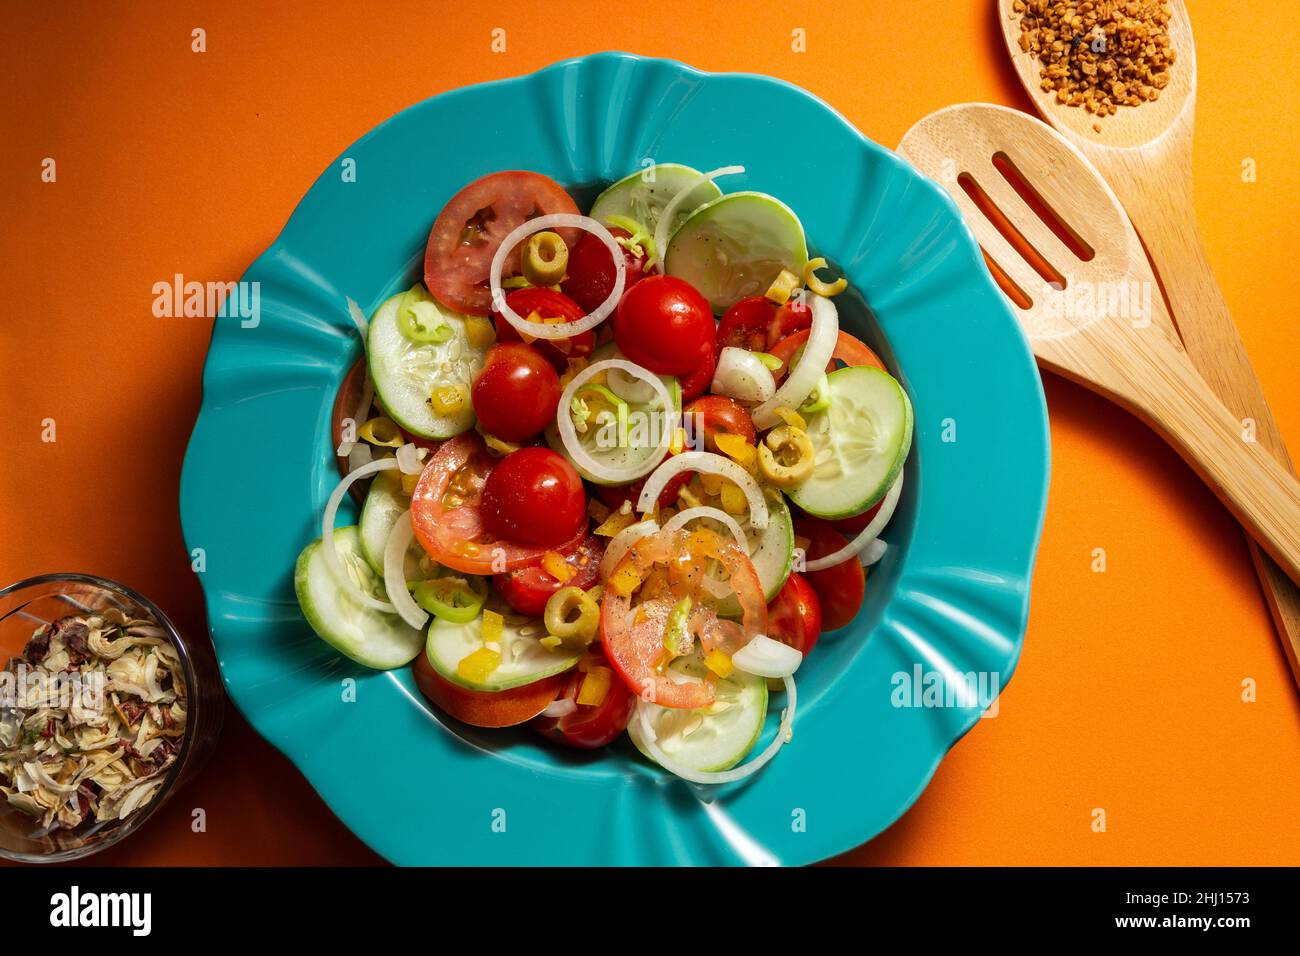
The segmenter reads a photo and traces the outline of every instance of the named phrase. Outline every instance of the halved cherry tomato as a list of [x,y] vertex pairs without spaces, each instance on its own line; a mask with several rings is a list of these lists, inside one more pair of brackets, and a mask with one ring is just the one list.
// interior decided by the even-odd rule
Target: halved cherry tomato
[[792,647],[806,656],[816,643],[822,629],[822,613],[819,597],[805,577],[797,573],[792,573],[768,607],[768,636]]
[[696,371],[707,353],[713,353],[716,328],[711,308],[703,295],[687,282],[674,276],[655,275],[643,279],[626,292],[618,308],[614,324],[615,337],[619,349],[629,360],[661,375],[688,375]]
[[467,724],[488,728],[513,726],[527,722],[542,712],[554,699],[564,686],[567,674],[554,675],[513,689],[496,692],[473,691],[448,681],[435,671],[422,650],[413,663],[413,673],[417,686],[426,698],[447,714]]
[[554,549],[563,547],[587,529],[587,501],[582,480],[570,462],[549,448],[526,447],[506,455],[486,478],[481,494],[480,507],[483,529],[497,538]]
[[537,564],[497,575],[492,580],[498,594],[518,613],[536,617],[541,616],[550,597],[562,587],[572,586],[586,590],[597,584],[600,563],[605,547],[605,539],[589,534],[578,546],[561,553],[574,572],[573,577],[563,584]]
[[[865,571],[857,558],[850,558],[824,570],[804,572],[804,576],[817,594],[821,605],[823,629],[829,631],[845,626],[857,615],[865,596]],[[811,560],[830,554],[844,546],[846,539],[827,522],[807,516],[800,516],[794,520],[795,535],[809,540],[806,552],[807,558]]]
[[541,432],[554,420],[562,389],[555,368],[533,347],[522,342],[503,342],[492,346],[488,352],[482,369],[472,385],[471,396],[474,411],[482,428],[490,434],[510,442],[523,442]]
[[883,503],[883,499],[860,514],[833,521],[832,524],[835,529],[847,535],[854,536],[862,532],[875,517]]
[[[516,541],[504,540],[486,530],[480,506],[486,480],[497,466],[478,433],[470,431],[444,442],[427,462],[416,485],[411,504],[412,525],[418,540],[433,559],[444,566],[469,574],[487,575],[516,569],[537,563],[549,548]],[[577,546],[586,534],[585,520],[570,538],[553,549],[561,551]]]
[[696,448],[702,435],[705,450],[716,452],[717,448],[714,438],[719,432],[738,435],[751,444],[756,443],[756,430],[748,410],[733,399],[718,395],[707,395],[690,402],[683,410],[683,420],[688,438]]
[[799,330],[810,328],[812,319],[811,311],[803,302],[793,301],[779,307],[761,294],[742,299],[733,305],[723,316],[718,326],[716,352],[720,352],[724,346],[738,347],[753,351],[769,351],[781,339]]
[[[612,292],[615,280],[614,260],[605,244],[592,233],[584,233],[572,250],[569,258],[566,276],[561,285],[561,290],[589,313],[595,311]],[[624,293],[643,278],[647,257],[643,246],[640,255],[633,253],[623,246],[625,273]],[[630,239],[630,233],[621,228],[611,228],[610,232],[616,238]]]
[[[630,501],[634,510],[648,476],[628,485],[616,486],[596,486],[596,491],[602,502],[612,509],[619,510],[626,501]],[[658,500],[658,507],[662,508],[674,506],[680,489],[689,483],[691,476],[690,472],[682,472],[666,481],[665,487]]]
[[[577,321],[587,314],[582,307],[568,296],[547,288],[530,287],[511,291],[505,301],[517,315],[527,318],[534,312],[542,319],[559,319],[565,322]],[[581,358],[590,355],[595,345],[595,331],[590,330],[558,341],[538,339],[530,343],[560,372],[565,372],[569,358]],[[520,334],[499,312],[493,311],[491,315],[496,331],[498,342],[522,341]]]
[[[699,581],[711,559],[723,564],[742,610],[741,622],[719,618],[713,608],[701,599],[690,613],[688,628],[699,638],[706,652],[716,647],[729,655],[739,649],[755,634],[766,633],[768,619],[762,586],[748,556],[734,541],[681,530],[657,533],[636,541],[611,574],[609,582],[616,581],[624,569],[647,576],[656,565],[673,566],[669,574]],[[676,594],[645,599],[636,594],[624,597],[608,582],[602,598],[601,639],[608,659],[633,692],[650,701],[667,707],[692,708],[707,706],[716,698],[712,682],[676,683],[657,668],[664,655],[664,629],[680,597]]]
[[[552,740],[580,749],[595,749],[609,744],[623,732],[627,725],[637,700],[620,678],[612,680],[604,699],[600,704],[592,706],[576,704],[576,700],[586,675],[579,666],[566,674],[566,683],[556,699],[574,701],[577,709],[561,717],[538,716],[531,724],[535,729]],[[609,667],[608,662],[599,645],[595,645],[587,660],[589,665]]]
[[[836,366],[836,360],[848,366],[871,366],[887,371],[883,363],[873,351],[856,337],[841,331],[838,335],[837,343],[832,358],[827,367],[827,371],[832,371]],[[804,329],[789,335],[777,342],[770,350],[771,354],[781,360],[783,366],[773,373],[778,382],[787,373],[789,364],[795,354],[807,341],[810,335],[810,329]]]
[[[504,237],[527,220],[552,213],[579,213],[575,202],[559,184],[539,173],[524,171],[506,171],[489,174],[465,186],[448,201],[435,221],[427,241],[424,270],[426,287],[438,302],[454,312],[486,316],[492,308],[489,275],[491,262]],[[519,274],[522,242],[506,258],[503,276]],[[579,238],[577,229],[556,230],[572,251]]]

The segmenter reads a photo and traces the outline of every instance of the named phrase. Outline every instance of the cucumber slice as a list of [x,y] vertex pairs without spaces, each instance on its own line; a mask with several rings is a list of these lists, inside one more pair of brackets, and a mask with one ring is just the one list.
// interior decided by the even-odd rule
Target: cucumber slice
[[742,298],[765,293],[783,268],[801,277],[809,258],[803,227],[794,212],[780,200],[766,194],[747,191],[725,195],[696,210],[673,234],[664,255],[665,273],[685,279],[707,297],[716,313],[722,313]]
[[429,662],[440,675],[449,681],[472,690],[490,692],[506,690],[525,685],[567,670],[575,665],[585,652],[563,643],[551,651],[541,645],[540,638],[547,636],[541,620],[515,615],[501,603],[494,601],[490,605],[504,616],[501,644],[502,662],[483,683],[469,681],[458,672],[459,662],[482,646],[482,614],[461,625],[434,618],[428,630],[426,652]]
[[609,216],[621,216],[628,217],[641,224],[653,235],[663,210],[678,193],[695,185],[691,193],[680,205],[674,217],[673,229],[677,228],[695,209],[719,197],[722,192],[712,180],[698,182],[702,173],[687,166],[669,163],[656,165],[636,172],[616,182],[599,195],[591,207],[590,217],[605,224]]
[[[648,452],[643,448],[619,448],[605,449],[596,447],[596,430],[590,430],[585,436],[579,435],[592,455],[614,467],[629,467],[638,461],[643,463]],[[591,475],[575,461],[565,447],[556,424],[552,423],[544,433],[549,447],[570,461],[583,479],[595,484],[609,486],[616,484]],[[613,358],[624,358],[612,341],[594,350],[589,360],[591,364]],[[678,379],[672,376],[659,376],[674,401],[675,411],[681,412],[681,388]]]
[[[423,633],[409,626],[397,614],[386,614],[364,606],[349,597],[349,589],[334,578],[322,550],[321,540],[317,539],[302,551],[295,566],[294,585],[299,604],[309,624],[322,639],[356,662],[377,669],[390,669],[407,664],[419,653],[424,641]],[[355,525],[334,530],[334,544],[344,568],[355,581],[376,597],[386,599],[381,577],[375,575],[361,553],[359,532]]]
[[[724,771],[739,764],[750,752],[761,734],[767,715],[768,687],[764,679],[736,671],[730,678],[717,681],[715,702],[711,707],[695,710],[672,708],[641,702],[636,706],[650,708],[650,721],[656,732],[658,744],[673,760],[689,768],[703,772]],[[706,670],[698,654],[679,658],[669,665],[668,671],[703,680]],[[635,712],[627,728],[633,743],[649,758],[643,739],[640,713]]]
[[897,478],[910,449],[913,430],[912,404],[899,383],[889,374],[872,366],[842,367],[828,375],[830,404],[826,410],[807,416],[807,432],[814,448],[817,463],[811,478],[788,493],[792,501],[809,514],[822,518],[836,519],[858,514],[880,501]]
[[[392,529],[399,517],[409,508],[410,498],[402,493],[400,479],[394,472],[380,472],[373,480],[365,500],[359,522],[360,547],[362,555],[373,570],[382,578],[385,547]],[[407,582],[434,577],[439,566],[432,560],[418,543],[412,543],[407,555],[404,571]]]
[[[747,520],[740,522],[749,540],[751,561],[763,587],[766,601],[770,602],[775,598],[787,579],[792,569],[794,544],[794,536],[790,511],[782,496],[776,499],[768,498],[770,520],[767,528],[759,530],[751,528]],[[739,617],[742,609],[733,593],[718,603],[718,613],[727,617]]]
[[[369,369],[378,400],[390,417],[408,432],[426,438],[441,439],[453,437],[473,427],[475,420],[469,396],[470,386],[483,366],[487,348],[472,347],[466,335],[465,318],[445,309],[439,309],[455,333],[444,343],[420,343],[412,341],[402,334],[396,321],[403,292],[384,301],[370,321],[367,345]],[[437,415],[429,401],[435,387],[461,386],[464,390],[464,403],[461,410],[451,415]]]

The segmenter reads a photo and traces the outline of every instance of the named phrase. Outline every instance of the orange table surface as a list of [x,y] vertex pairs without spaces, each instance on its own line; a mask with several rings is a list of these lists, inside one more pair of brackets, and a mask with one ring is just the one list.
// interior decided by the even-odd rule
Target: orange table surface
[[[272,240],[315,177],[358,136],[403,107],[453,87],[531,71],[558,59],[609,48],[673,57],[708,70],[770,73],[818,93],[874,140],[892,148],[915,120],[951,102],[988,101],[1029,108],[1001,52],[992,2],[936,1],[797,4],[660,1],[652,4],[505,3],[301,4],[157,2],[7,5],[2,17],[3,71],[0,371],[5,463],[0,469],[0,583],[51,570],[85,570],[124,580],[157,599],[185,630],[205,627],[202,597],[181,539],[176,506],[181,460],[197,409],[211,320],[152,316],[152,284],[173,277],[233,281]],[[994,718],[982,721],[949,755],[916,805],[882,837],[839,859],[859,864],[1292,864],[1300,862],[1300,701],[1235,523],[1175,455],[1127,415],[1074,385],[1046,377],[1052,428],[1052,485],[1023,658]],[[1300,457],[1299,325],[1294,302],[1294,251],[1300,244],[1300,131],[1293,114],[1300,97],[1299,6],[1257,0],[1228,4],[1193,0],[1199,79],[1194,189],[1207,251],[1283,431]],[[96,859],[103,864],[310,864],[378,862],[335,818],[289,762],[254,733],[232,707],[219,753],[201,778],[169,804],[143,833]],[[207,832],[190,831],[192,808],[206,809]],[[1106,549],[1106,573],[1092,571],[1092,550]],[[56,160],[56,182],[41,181],[44,158]],[[505,28],[506,51],[492,52],[492,30]],[[206,30],[206,52],[192,52],[193,29]],[[794,29],[806,30],[806,53],[791,50]],[[41,441],[45,418],[56,420],[56,442]],[[1106,832],[1093,832],[1093,809],[1106,810]],[[1255,160],[1256,181],[1243,181],[1243,161]],[[1244,681],[1254,682],[1256,700],[1243,700]]]

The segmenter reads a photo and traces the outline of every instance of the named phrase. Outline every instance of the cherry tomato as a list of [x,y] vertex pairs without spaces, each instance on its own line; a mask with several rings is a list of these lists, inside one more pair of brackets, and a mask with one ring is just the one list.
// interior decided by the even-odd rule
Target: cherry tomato
[[[865,593],[865,571],[855,556],[826,569],[803,573],[816,593],[821,605],[823,629],[829,631],[845,626],[855,617],[862,605]],[[827,522],[802,515],[794,520],[795,535],[809,539],[806,553],[809,560],[827,555],[843,547],[847,540]]]
[[[615,281],[614,261],[608,249],[601,240],[591,233],[584,233],[572,250],[569,258],[566,275],[560,288],[588,313],[595,311],[612,292]],[[622,249],[625,266],[625,293],[643,277],[647,257],[643,246],[640,255],[632,253],[624,245]],[[630,233],[621,228],[610,228],[611,234],[617,238],[630,238]]]
[[566,674],[554,675],[513,689],[496,692],[475,691],[452,683],[437,673],[429,662],[425,653],[421,652],[413,663],[414,678],[420,691],[441,710],[458,720],[474,726],[492,728],[512,726],[527,722],[542,712],[555,698],[565,684]]
[[717,360],[717,351],[707,351],[694,371],[679,379],[683,402],[689,402],[701,396],[709,390],[716,370]]
[[[576,700],[586,675],[582,670],[576,668],[566,674],[567,681],[556,700],[573,700],[577,709],[561,717],[538,716],[531,724],[535,729],[552,740],[580,749],[595,749],[611,743],[625,730],[637,700],[621,679],[613,678],[603,701],[593,706],[576,704]],[[610,666],[600,646],[596,645],[594,650],[588,657],[589,666]]]
[[542,615],[550,597],[562,587],[577,587],[585,590],[594,586],[598,580],[600,562],[604,552],[605,539],[589,534],[577,547],[561,552],[566,562],[574,571],[573,577],[562,583],[537,564],[494,576],[493,583],[498,594],[518,613],[536,617]]
[[742,299],[733,305],[723,316],[718,326],[716,352],[727,346],[738,347],[753,351],[769,351],[778,341],[798,330],[810,328],[812,317],[808,306],[798,301],[792,301],[779,307],[761,294]]
[[716,328],[708,301],[687,282],[674,276],[656,275],[645,278],[625,293],[617,311],[614,330],[619,350],[631,361],[661,375],[688,375],[694,372],[714,348]]
[[[487,479],[499,465],[489,453],[477,432],[468,432],[444,442],[427,462],[412,494],[411,515],[416,538],[432,558],[442,565],[467,574],[488,575],[536,564],[548,549],[492,535],[487,529],[481,506]],[[586,535],[586,523],[584,519],[570,539],[553,549],[561,551],[577,546]]]
[[[455,312],[487,316],[491,307],[489,276],[491,262],[504,237],[524,222],[540,215],[559,213],[578,214],[576,203],[558,183],[536,172],[506,171],[487,175],[465,186],[448,201],[433,224],[426,248],[424,272],[426,287],[439,303]],[[519,243],[505,259],[504,276],[519,274],[523,242]],[[578,240],[578,230],[561,229],[557,230],[571,250]]]
[[[625,501],[630,501],[635,510],[645,483],[648,476],[628,485],[618,486],[596,486],[596,491],[602,502],[612,509],[619,510]],[[692,476],[690,472],[682,472],[668,480],[657,502],[660,508],[674,506],[680,489],[688,484]]]
[[822,628],[822,613],[819,597],[805,577],[797,573],[792,573],[768,607],[768,636],[792,647],[807,655],[816,643]]
[[521,342],[496,343],[488,352],[483,368],[474,382],[471,391],[471,398],[479,423],[485,431],[507,441],[516,442],[524,441],[543,431],[554,420],[562,389],[556,371],[536,349]]
[[733,399],[717,395],[707,395],[690,402],[683,410],[683,423],[692,446],[697,448],[702,434],[705,450],[717,452],[715,437],[719,432],[739,435],[752,445],[756,442],[756,430],[748,410]]
[[833,527],[846,535],[855,536],[864,530],[875,517],[883,503],[883,498],[879,502],[860,514],[837,520],[832,522]]
[[[650,535],[635,542],[611,574],[611,580],[627,567],[645,576],[656,566],[683,561],[702,574],[708,560],[719,560],[725,568],[743,613],[740,622],[719,618],[715,610],[702,601],[692,610],[688,628],[699,637],[706,652],[715,647],[732,654],[756,634],[766,633],[768,618],[762,586],[748,556],[734,541],[679,530]],[[664,630],[678,599],[675,595],[642,599],[639,595],[623,596],[607,586],[602,598],[601,640],[610,662],[632,691],[650,701],[667,707],[694,708],[710,705],[716,696],[713,685],[708,682],[679,684],[662,674],[658,667],[664,651]]]
[[[848,366],[871,366],[887,371],[883,363],[871,349],[858,339],[841,331],[838,335],[837,343],[826,371],[833,371],[837,360]],[[793,333],[777,342],[770,350],[772,355],[781,360],[782,365],[773,375],[778,381],[784,377],[795,354],[807,341],[810,336],[810,330],[804,329]]]
[[487,477],[482,490],[481,509],[483,527],[488,533],[506,540],[558,550],[587,527],[586,497],[582,480],[572,465],[564,458],[548,448],[528,447],[511,453],[501,460]]
[[[535,311],[541,319],[557,318],[565,322],[571,322],[582,318],[586,313],[577,302],[565,295],[546,288],[531,287],[515,290],[507,295],[506,302],[516,314],[526,318]],[[586,357],[593,351],[595,344],[595,331],[590,330],[558,341],[538,339],[530,343],[560,372],[566,371],[568,359]],[[499,312],[494,311],[490,314],[496,328],[497,342],[511,342],[522,341],[520,334]]]

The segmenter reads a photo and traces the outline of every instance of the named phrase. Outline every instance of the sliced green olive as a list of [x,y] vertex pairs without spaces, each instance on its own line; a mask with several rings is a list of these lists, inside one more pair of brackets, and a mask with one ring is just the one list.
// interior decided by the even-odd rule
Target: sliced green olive
[[543,231],[533,234],[526,242],[522,264],[524,277],[535,286],[550,286],[558,283],[564,278],[568,261],[568,250],[563,240],[556,232]]
[[543,618],[547,633],[562,640],[577,639],[587,644],[594,639],[600,622],[600,607],[588,593],[577,587],[569,586],[556,591],[548,600]]
[[789,425],[782,425],[769,432],[758,446],[758,463],[760,472],[769,483],[784,490],[795,487],[808,479],[814,470],[815,450],[806,433]]

